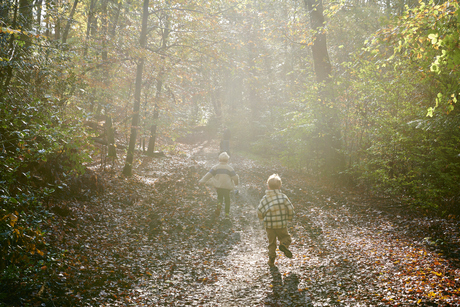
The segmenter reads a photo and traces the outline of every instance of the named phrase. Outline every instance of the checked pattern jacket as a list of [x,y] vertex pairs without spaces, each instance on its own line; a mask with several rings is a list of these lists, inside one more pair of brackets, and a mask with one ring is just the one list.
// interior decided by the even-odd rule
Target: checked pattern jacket
[[275,229],[286,228],[288,224],[292,219],[294,214],[294,210],[293,206],[287,196],[279,190],[266,190],[266,194],[264,196],[261,200],[258,206],[258,214],[259,218],[263,219],[265,228]]

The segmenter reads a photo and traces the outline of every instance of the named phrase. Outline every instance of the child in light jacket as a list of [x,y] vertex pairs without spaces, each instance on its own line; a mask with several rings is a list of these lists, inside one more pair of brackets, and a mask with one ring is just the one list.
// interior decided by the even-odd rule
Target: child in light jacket
[[216,211],[216,215],[219,216],[220,214],[222,204],[225,203],[225,213],[226,217],[229,217],[230,207],[230,193],[235,187],[239,181],[239,177],[236,173],[234,169],[228,164],[229,156],[226,152],[222,152],[219,156],[219,164],[213,166],[209,171],[199,182],[199,184],[204,184],[213,178],[213,184],[216,189],[217,193],[218,203]]

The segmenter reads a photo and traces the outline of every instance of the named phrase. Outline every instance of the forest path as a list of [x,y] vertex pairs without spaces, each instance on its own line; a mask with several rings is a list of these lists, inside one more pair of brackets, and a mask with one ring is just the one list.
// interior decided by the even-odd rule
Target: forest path
[[[208,187],[198,186],[197,182],[217,160],[216,146],[209,145],[187,149],[167,158],[156,160],[144,158],[135,170],[137,175],[132,178],[107,177],[105,195],[94,197],[89,201],[69,204],[74,213],[71,226],[64,220],[64,227],[71,227],[59,241],[68,245],[71,252],[66,258],[67,268],[58,275],[67,288],[54,298],[55,305],[64,302],[80,306],[352,306],[410,305],[432,306],[460,306],[460,271],[456,260],[459,250],[459,227],[456,221],[415,217],[397,207],[388,208],[388,204],[365,196],[324,186],[305,176],[273,165],[263,166],[238,155],[232,156],[230,163],[240,176],[239,195],[233,195],[230,219],[215,218],[216,193]],[[294,204],[296,215],[290,230],[294,241],[290,248],[295,257],[288,259],[279,250],[275,269],[268,266],[265,233],[257,218],[255,209],[264,192],[266,179],[275,171],[283,178],[283,190]]]
[[[207,187],[194,187],[206,195],[206,199],[202,199],[205,213],[201,221],[203,225],[199,231],[196,247],[183,249],[179,258],[184,260],[191,253],[201,253],[192,264],[200,273],[190,269],[190,260],[182,265],[175,265],[176,276],[171,278],[177,278],[175,285],[186,288],[181,290],[181,294],[171,301],[171,297],[163,299],[160,293],[151,292],[157,305],[170,304],[178,306],[194,305],[192,306],[307,306],[304,295],[298,287],[299,279],[292,269],[288,259],[278,251],[279,255],[277,262],[278,266],[271,269],[267,264],[267,247],[265,231],[257,217],[256,208],[264,192],[266,178],[275,171],[255,165],[253,161],[239,157],[233,157],[230,164],[234,166],[240,177],[240,184],[238,188],[238,193],[232,193],[230,218],[224,218],[224,211],[217,219],[213,214],[216,203],[216,194],[213,188]],[[191,185],[197,184],[198,179],[206,173],[212,165],[217,164],[217,152],[212,148],[200,146],[196,152],[190,154],[192,165],[196,163],[198,172],[194,174],[195,166],[190,166],[193,172]],[[284,274],[288,282],[284,282],[279,269],[281,262],[290,268]],[[185,283],[183,277],[191,274],[198,277]],[[146,288],[152,287],[146,284]],[[177,255],[178,251],[173,252]]]

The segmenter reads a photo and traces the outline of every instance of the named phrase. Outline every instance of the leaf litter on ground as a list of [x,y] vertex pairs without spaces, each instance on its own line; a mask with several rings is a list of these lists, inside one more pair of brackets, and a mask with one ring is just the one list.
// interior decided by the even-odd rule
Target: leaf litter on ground
[[[396,211],[361,195],[329,186],[297,173],[275,166],[265,167],[237,155],[230,160],[241,179],[238,194],[232,195],[231,218],[215,217],[216,196],[210,188],[196,185],[198,181],[216,161],[217,153],[211,147],[204,151],[184,147],[183,153],[161,159],[144,158],[132,178],[122,178],[110,172],[103,173],[106,188],[104,195],[94,195],[87,201],[68,201],[63,204],[72,214],[61,219],[53,234],[52,244],[60,245],[65,252],[50,271],[50,280],[44,301],[57,305],[92,306],[164,306],[388,306],[406,305],[460,306],[460,272],[458,264],[459,238],[458,221],[423,217],[400,208]],[[256,216],[256,207],[265,190],[265,179],[274,172],[279,173],[283,179],[283,189],[295,206],[296,215],[290,230],[294,241],[291,247],[294,257],[288,260],[279,250],[275,268],[268,268],[265,233]]]

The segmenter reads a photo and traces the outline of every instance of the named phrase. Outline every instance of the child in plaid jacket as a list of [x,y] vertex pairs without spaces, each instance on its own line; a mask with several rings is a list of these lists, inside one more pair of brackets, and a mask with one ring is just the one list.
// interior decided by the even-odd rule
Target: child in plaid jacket
[[268,189],[259,204],[257,210],[259,219],[263,220],[269,243],[268,245],[269,265],[274,266],[276,256],[277,238],[280,243],[279,248],[288,258],[292,258],[292,252],[288,249],[291,242],[291,237],[287,228],[289,222],[291,222],[294,214],[294,208],[287,196],[280,191],[281,186],[282,184],[281,179],[277,174],[273,174],[268,178],[267,183]]

